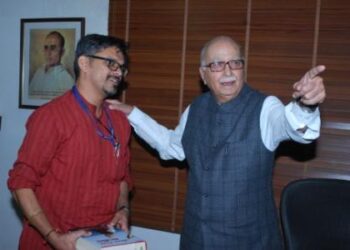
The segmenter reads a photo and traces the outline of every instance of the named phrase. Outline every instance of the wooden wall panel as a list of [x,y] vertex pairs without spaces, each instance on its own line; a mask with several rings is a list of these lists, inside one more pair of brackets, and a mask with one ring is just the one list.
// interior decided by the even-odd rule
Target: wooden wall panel
[[350,1],[344,1],[336,0],[334,1],[322,1],[321,10],[318,53],[318,62],[327,65],[328,71],[326,75],[328,97],[323,106],[324,115],[328,121],[350,123],[350,87],[349,80],[350,58]]
[[292,84],[300,78],[312,65],[313,47],[315,30],[314,29],[316,0],[292,1],[268,0],[270,1],[253,1],[251,13],[250,42],[248,61],[248,82],[253,86],[266,93],[285,97],[290,101],[292,90]]
[[[348,82],[348,74],[350,66],[350,2],[346,0],[249,0],[245,1],[213,0],[202,1],[198,0],[110,0],[109,33],[124,38],[130,42],[131,67],[128,79],[129,85],[122,99],[143,109],[161,123],[170,128],[176,125],[180,115],[191,101],[203,91],[198,72],[200,50],[206,41],[217,35],[229,35],[242,44],[246,60],[247,81],[254,87],[268,94],[276,95],[285,103],[291,100],[292,86],[312,65],[324,63],[328,70],[323,74],[327,88],[327,99],[322,106],[322,128],[320,140],[307,145],[299,145],[293,142],[284,142],[277,150],[273,181],[276,205],[279,205],[280,197],[283,187],[292,180],[311,177],[350,179],[350,86]],[[167,161],[160,160],[157,153],[135,136],[132,142],[132,169],[135,180],[135,191],[132,202],[132,224],[177,232],[181,230],[186,192],[187,175],[185,162]]]
[[[132,1],[130,15],[130,33],[131,57],[133,62],[132,73],[128,79],[131,83],[128,89],[126,101],[137,104],[156,119],[168,126],[172,127],[177,124],[179,100],[179,86],[181,65],[183,10],[183,2],[171,1]],[[160,165],[159,160],[143,149],[133,151],[133,156],[142,158],[133,158],[133,168],[137,169],[135,173],[136,192],[133,204],[135,223],[167,230],[173,227],[173,219],[175,183],[175,168],[166,168]]]
[[[288,1],[270,0],[268,1],[253,1],[251,8],[250,45],[248,59],[248,83],[258,89],[268,94],[279,96],[284,103],[291,101],[292,87],[293,83],[300,79],[310,67],[311,68],[314,56],[314,45],[316,37],[315,24],[317,13],[317,0],[295,1]],[[290,148],[297,150],[294,156],[302,151],[300,148],[308,149],[303,145],[300,146],[293,143],[282,144],[280,150],[277,154],[276,165],[274,173],[274,188],[276,205],[279,205],[281,192],[284,186],[289,182],[295,179],[305,178],[305,171],[308,164],[303,161],[280,155],[290,155]],[[307,150],[312,153],[313,148]],[[310,160],[311,156],[306,159]]]
[[127,41],[129,40],[127,34],[129,28],[128,25],[129,18],[128,13],[128,1],[111,1],[110,7],[109,10],[109,17],[108,30],[110,35],[116,36],[122,38],[123,38]]
[[[129,74],[127,78],[128,86],[125,101],[132,104],[136,104],[160,122],[167,126],[172,127],[177,124],[179,111],[179,87],[180,81],[184,4],[180,1],[164,1],[148,0],[146,1],[111,1],[111,8],[118,8],[121,2],[127,2],[129,6],[129,36],[131,65]],[[132,141],[132,159],[131,163],[135,182],[135,192],[133,200],[133,223],[135,224],[168,230],[173,227],[174,221],[172,214],[175,206],[174,191],[177,183],[175,177],[176,167],[163,167],[154,152],[146,147],[141,147],[138,142]]]

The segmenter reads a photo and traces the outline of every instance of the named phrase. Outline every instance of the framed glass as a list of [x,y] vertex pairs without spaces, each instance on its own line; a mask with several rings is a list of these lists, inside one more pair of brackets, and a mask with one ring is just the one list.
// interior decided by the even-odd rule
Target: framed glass
[[76,17],[78,18],[53,18],[31,19],[21,19],[20,58],[19,101],[19,107],[33,109],[41,105],[62,94],[73,86],[75,79],[73,65],[75,48],[78,41],[85,33],[85,18]]

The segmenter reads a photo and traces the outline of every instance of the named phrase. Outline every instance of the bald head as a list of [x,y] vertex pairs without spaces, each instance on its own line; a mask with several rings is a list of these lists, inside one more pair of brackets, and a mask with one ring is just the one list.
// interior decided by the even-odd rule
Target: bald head
[[242,55],[241,46],[234,40],[231,37],[227,36],[217,36],[208,41],[203,47],[200,54],[200,65],[202,66],[207,64],[209,62],[206,62],[208,52],[212,46],[217,44],[218,43],[229,43],[239,52],[239,56],[241,59]]

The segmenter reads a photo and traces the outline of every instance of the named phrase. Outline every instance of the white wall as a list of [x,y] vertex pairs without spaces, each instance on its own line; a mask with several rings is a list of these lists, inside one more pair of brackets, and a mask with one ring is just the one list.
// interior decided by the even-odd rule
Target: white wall
[[[85,29],[87,33],[96,33],[107,34],[108,30],[108,0],[24,0],[12,0],[10,1],[0,1],[0,29],[2,38],[0,40],[0,114],[2,117],[2,124],[0,133],[0,224],[2,229],[0,236],[0,249],[7,250],[13,250],[17,249],[18,238],[21,230],[21,225],[20,218],[17,214],[15,208],[11,202],[11,197],[6,184],[8,172],[16,158],[17,152],[25,133],[25,123],[32,110],[22,109],[18,109],[19,85],[20,31],[20,18],[27,18],[68,17],[85,17],[86,21]],[[137,227],[133,227],[133,234],[137,235],[147,241],[149,250],[178,250],[179,236],[180,235]]]

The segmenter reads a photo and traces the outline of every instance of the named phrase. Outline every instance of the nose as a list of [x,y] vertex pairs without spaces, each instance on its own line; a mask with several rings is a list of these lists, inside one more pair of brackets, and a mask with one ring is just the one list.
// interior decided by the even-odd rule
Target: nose
[[114,76],[118,76],[118,77],[122,76],[122,70],[119,68],[115,70],[111,70],[111,74]]
[[227,62],[224,67],[224,74],[227,75],[232,75],[232,71],[230,67],[228,62]]

